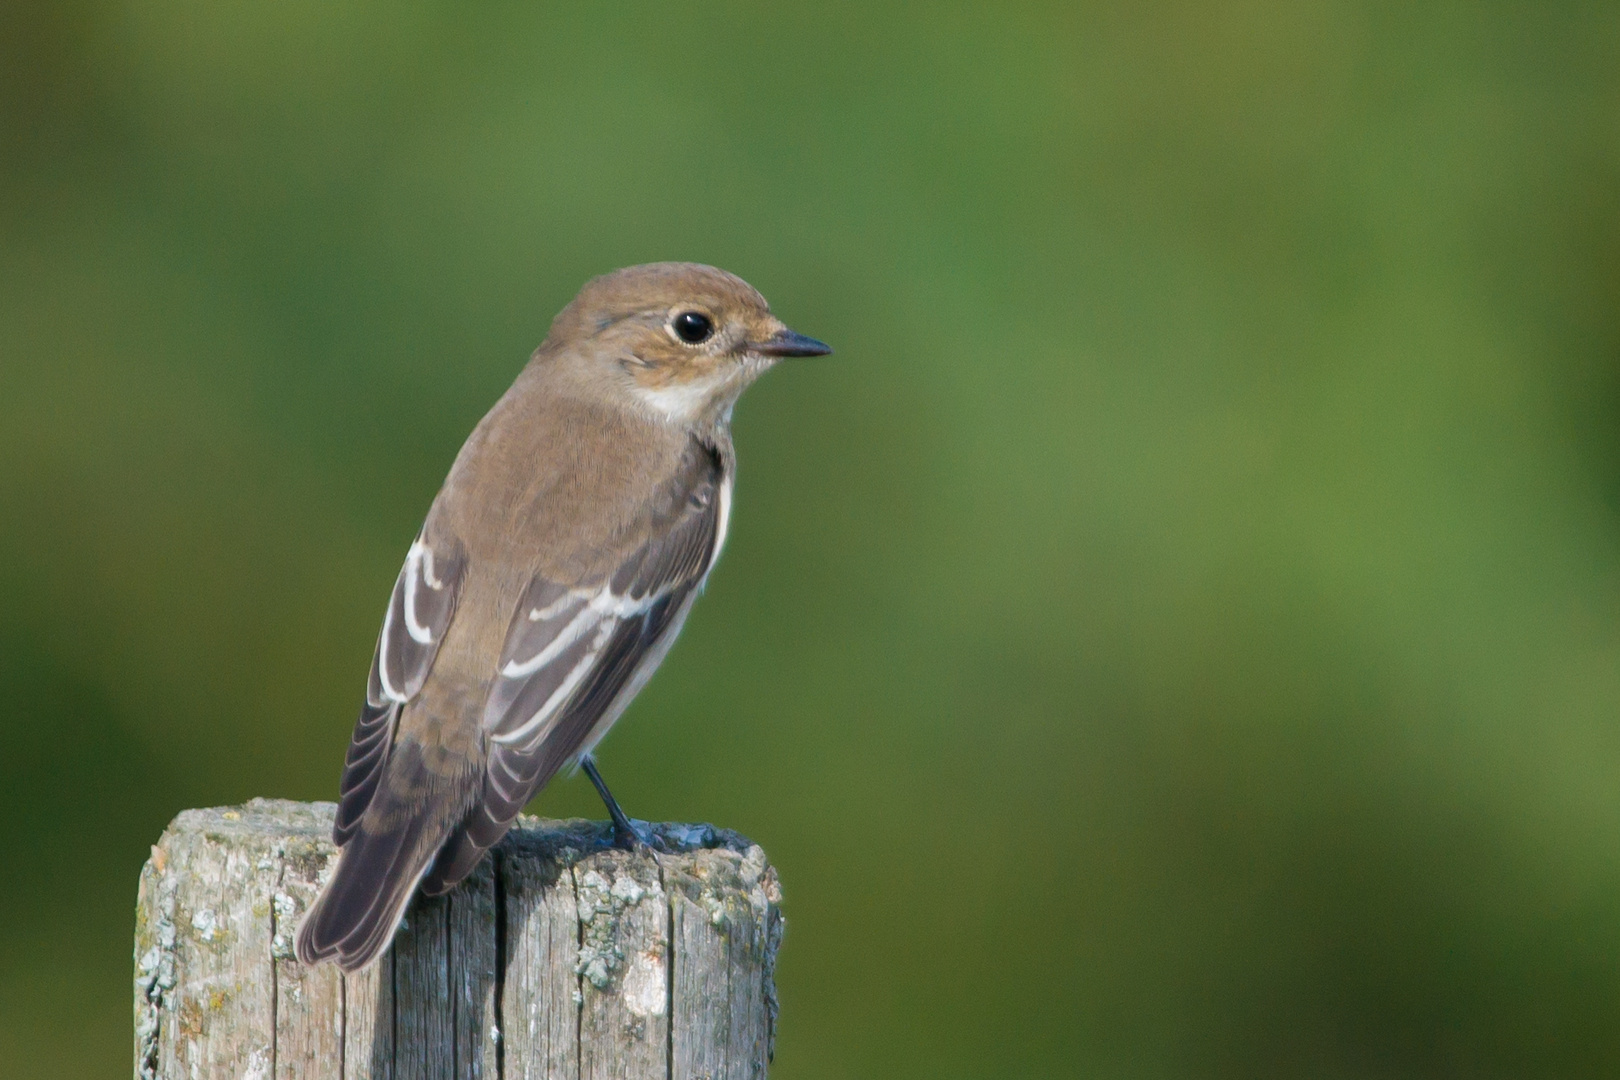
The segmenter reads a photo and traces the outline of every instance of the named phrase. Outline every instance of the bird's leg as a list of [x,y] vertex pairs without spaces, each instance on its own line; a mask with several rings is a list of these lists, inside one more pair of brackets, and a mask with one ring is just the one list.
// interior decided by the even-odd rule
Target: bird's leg
[[650,830],[644,828],[638,830],[621,808],[603,780],[591,754],[581,755],[580,764],[601,798],[612,819],[614,835],[614,846],[623,850],[630,851],[652,846]]

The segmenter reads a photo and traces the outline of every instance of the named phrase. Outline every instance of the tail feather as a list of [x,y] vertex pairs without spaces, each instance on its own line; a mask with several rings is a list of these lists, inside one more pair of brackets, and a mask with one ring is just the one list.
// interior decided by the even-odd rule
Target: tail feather
[[460,831],[446,843],[419,884],[424,896],[437,896],[446,893],[467,876],[482,858],[487,849],[470,841],[464,831]]
[[454,833],[443,845],[435,862],[420,884],[423,894],[433,896],[446,892],[471,872],[487,850],[504,836],[522,808],[551,778],[563,762],[558,748],[548,741],[527,753],[497,746],[493,748],[485,770],[478,799]]
[[400,832],[373,834],[362,827],[344,848],[334,875],[300,925],[295,942],[298,958],[307,964],[334,957],[341,968],[351,971],[366,967],[385,949],[400,921],[422,873],[430,866],[434,850],[420,851],[420,826],[413,823]]
[[512,821],[500,822],[491,817],[487,804],[482,803],[473,809],[442,847],[434,863],[420,883],[424,895],[435,896],[447,892],[469,874],[477,865],[486,851],[504,836]]
[[298,926],[294,946],[299,960],[310,965],[331,958],[345,971],[356,971],[369,965],[387,948],[419,883],[464,813],[447,791],[432,793],[433,779],[423,767],[418,753],[397,754],[373,802],[341,848],[336,870]]

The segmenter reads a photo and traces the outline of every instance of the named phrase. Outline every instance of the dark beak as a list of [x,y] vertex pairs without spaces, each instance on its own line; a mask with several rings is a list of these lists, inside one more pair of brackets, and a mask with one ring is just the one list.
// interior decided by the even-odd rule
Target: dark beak
[[751,343],[749,347],[751,351],[767,356],[782,357],[800,357],[821,356],[831,354],[832,348],[819,340],[783,328],[762,342]]

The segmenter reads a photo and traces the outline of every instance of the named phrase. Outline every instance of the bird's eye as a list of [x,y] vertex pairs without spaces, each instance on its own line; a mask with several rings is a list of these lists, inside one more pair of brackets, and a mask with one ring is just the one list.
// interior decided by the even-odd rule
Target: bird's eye
[[708,316],[696,311],[686,311],[676,315],[673,320],[673,329],[679,340],[689,344],[698,344],[708,339],[712,334],[714,329],[712,321]]

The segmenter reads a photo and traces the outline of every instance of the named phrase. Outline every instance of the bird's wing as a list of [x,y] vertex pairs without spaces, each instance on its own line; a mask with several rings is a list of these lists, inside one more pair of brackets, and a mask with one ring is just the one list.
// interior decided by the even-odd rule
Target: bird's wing
[[521,809],[556,771],[577,755],[602,721],[611,721],[662,656],[723,542],[729,501],[729,487],[719,457],[706,451],[700,467],[685,471],[662,501],[667,510],[626,549],[626,555],[604,580],[566,586],[538,575],[530,582],[512,618],[483,716],[489,751],[480,801],[421,886],[430,894],[452,886],[505,831]]
[[393,589],[375,651],[364,702],[349,747],[340,786],[340,797],[333,835],[335,844],[342,846],[354,832],[376,790],[392,746],[393,732],[402,706],[420,692],[454,614],[467,562],[464,550],[454,538],[430,546],[423,533],[413,542]]

